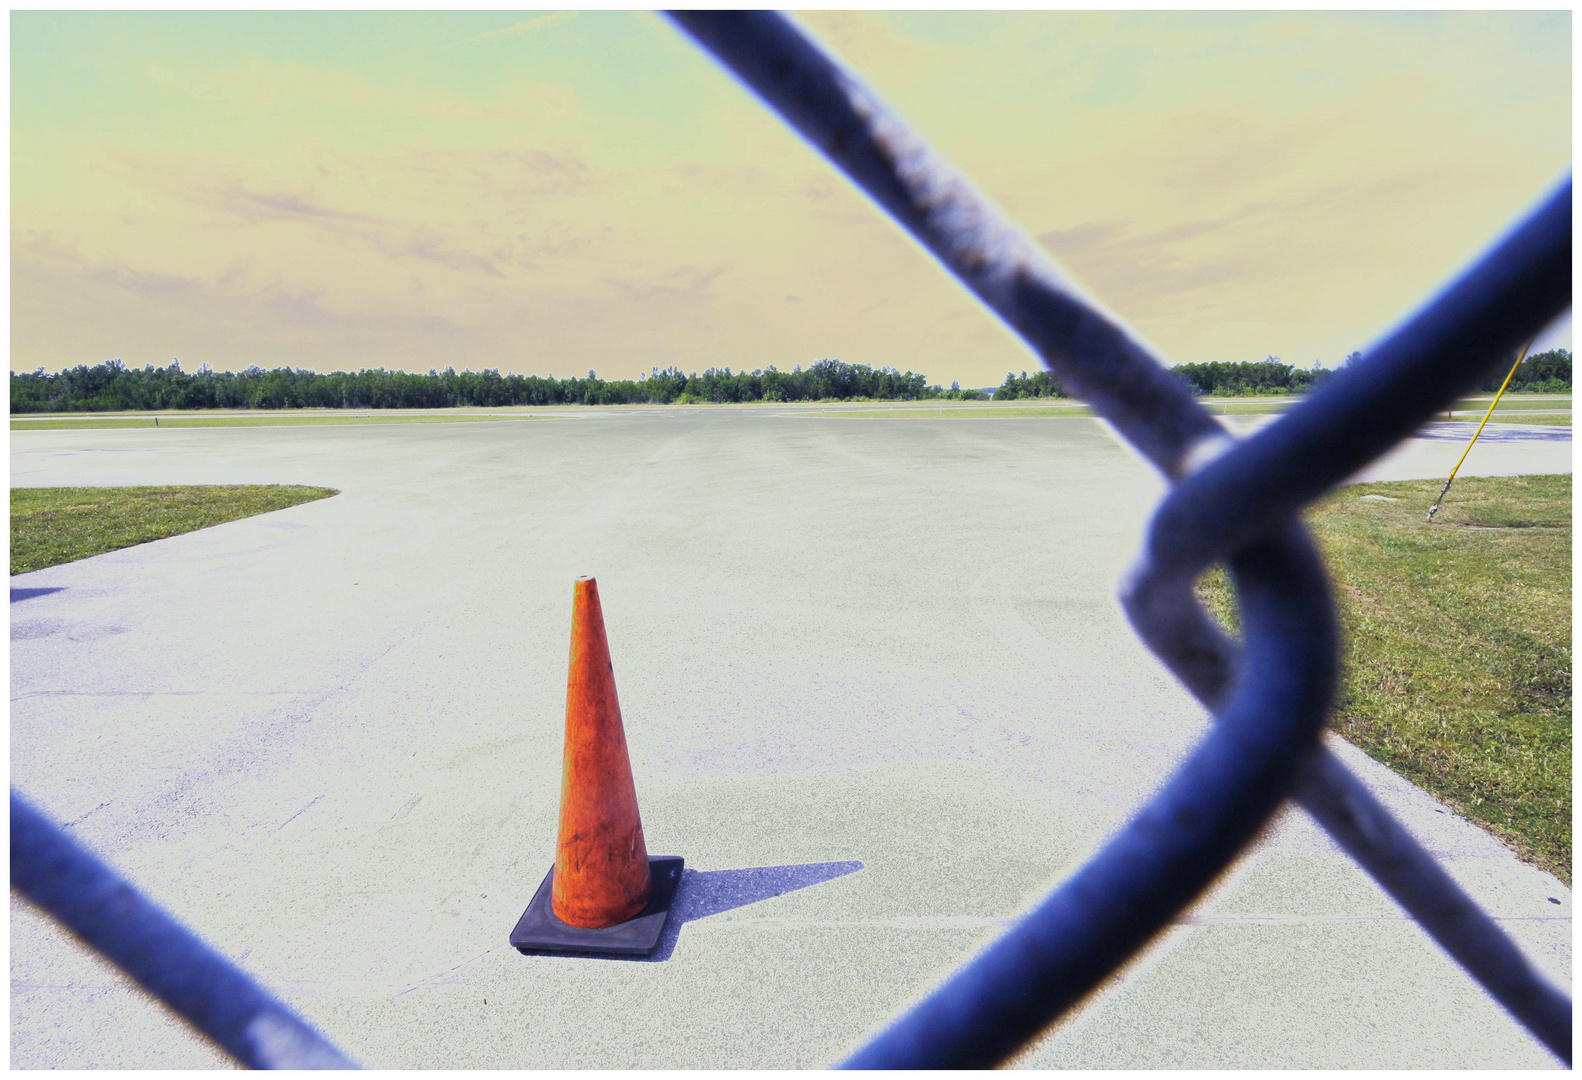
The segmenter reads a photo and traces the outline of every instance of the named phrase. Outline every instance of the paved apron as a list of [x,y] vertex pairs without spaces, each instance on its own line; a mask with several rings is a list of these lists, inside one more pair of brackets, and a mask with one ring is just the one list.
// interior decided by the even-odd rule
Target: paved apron
[[[508,422],[354,427],[13,432],[13,486],[280,482],[337,486],[341,496],[11,579],[12,779],[28,796],[369,1067],[819,1067],[839,1058],[982,946],[1129,817],[1205,731],[1206,717],[1133,638],[1112,596],[1161,483],[1094,419],[864,420],[779,409],[552,410]],[[1018,1060],[1039,1067],[1547,1067],[1555,1063],[1303,816],[1286,812],[1249,857],[1145,957]],[[505,939],[553,859],[572,578],[598,576],[649,852],[687,858],[674,927],[653,963],[522,956]],[[13,1067],[205,1067],[219,1054],[13,896],[11,1055]],[[1338,753],[1555,980],[1570,986],[1571,892],[1361,753],[1337,741]],[[1509,427],[1475,449],[1466,473],[1570,472],[1569,431]],[[1368,470],[1367,479],[1444,476],[1461,447],[1443,439],[1416,439]]]

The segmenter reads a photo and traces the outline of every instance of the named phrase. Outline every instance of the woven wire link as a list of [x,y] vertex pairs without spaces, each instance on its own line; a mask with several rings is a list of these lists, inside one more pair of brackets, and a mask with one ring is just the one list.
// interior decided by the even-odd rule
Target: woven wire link
[[[1154,356],[884,105],[864,83],[782,15],[768,12],[671,12],[671,17],[897,221],[1175,485],[1154,515],[1143,550],[1120,592],[1137,634],[1217,718],[1216,727],[1158,795],[1095,856],[1001,938],[845,1062],[848,1067],[980,1067],[1002,1062],[1088,993],[1154,936],[1228,864],[1286,797],[1294,798],[1459,962],[1553,1053],[1571,1062],[1571,1002],[1538,975],[1516,947],[1321,743],[1322,725],[1336,681],[1334,615],[1325,577],[1297,516],[1303,507],[1407,436],[1571,305],[1571,194],[1569,176],[1530,216],[1412,318],[1287,414],[1243,443],[1236,443]],[[1245,637],[1234,643],[1203,613],[1190,588],[1204,568],[1223,561],[1237,590]]]
[[[1234,859],[1287,797],[1299,803],[1479,982],[1557,1056],[1571,1061],[1571,1001],[1539,976],[1515,946],[1320,741],[1337,674],[1335,618],[1323,567],[1297,516],[1304,506],[1406,437],[1571,305],[1571,186],[1569,177],[1530,215],[1411,319],[1280,419],[1240,444],[1202,408],[1157,358],[922,141],[859,80],[783,16],[768,12],[673,12],[670,16],[858,185],[1024,340],[1056,374],[1175,484],[1154,515],[1141,555],[1120,589],[1123,606],[1140,637],[1216,718],[1216,726],[1153,800],[1085,865],[1002,937],[849,1059],[848,1068],[982,1067],[1006,1060],[1142,948]],[[11,803],[11,882],[245,1065],[270,1068],[356,1067],[294,1014],[13,793]],[[1242,613],[1243,641],[1227,638],[1197,604],[1190,586],[1215,561],[1229,568]]]
[[288,1007],[189,930],[143,896],[138,890],[12,790],[10,802],[10,869],[12,886],[59,921],[85,944],[106,957],[243,1066],[261,1069],[354,1069],[358,1067]]

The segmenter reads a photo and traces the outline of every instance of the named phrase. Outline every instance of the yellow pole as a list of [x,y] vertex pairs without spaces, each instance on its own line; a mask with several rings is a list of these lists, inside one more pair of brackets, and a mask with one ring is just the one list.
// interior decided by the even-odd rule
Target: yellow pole
[[1501,385],[1483,420],[1464,451],[1428,513],[1426,520],[1431,522],[1451,484],[1491,416],[1506,388],[1523,361],[1533,342],[1530,340],[1523,348],[1517,360]]

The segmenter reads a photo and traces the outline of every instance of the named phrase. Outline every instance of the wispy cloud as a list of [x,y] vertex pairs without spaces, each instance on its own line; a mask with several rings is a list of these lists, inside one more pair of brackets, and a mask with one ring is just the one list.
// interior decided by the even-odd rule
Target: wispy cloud
[[431,230],[419,229],[397,246],[377,245],[387,254],[397,257],[411,257],[438,264],[457,271],[477,271],[496,278],[502,278],[506,275],[488,258],[453,246]]
[[193,194],[201,201],[217,201],[218,208],[245,226],[286,220],[332,234],[342,240],[396,259],[414,258],[461,272],[480,272],[497,279],[505,276],[491,258],[467,249],[467,245],[445,235],[444,230],[423,222],[405,222],[322,206],[305,194],[251,192],[237,179],[219,188],[197,189]]
[[225,211],[251,224],[274,220],[292,220],[310,222],[353,222],[376,223],[379,219],[368,215],[333,209],[315,204],[308,196],[297,194],[251,192],[239,181],[234,181],[218,193],[220,202]]
[[[332,364],[387,363],[419,359],[425,366],[448,349],[464,353],[487,343],[490,333],[432,313],[331,303],[322,288],[292,288],[277,278],[249,284],[232,275],[177,274],[136,268],[119,261],[93,262],[42,237],[32,237],[17,246],[30,254],[22,286],[28,300],[20,317],[24,326],[45,322],[61,302],[88,303],[110,314],[107,325],[58,327],[51,336],[61,364],[123,354],[129,361],[152,336],[186,357],[193,354],[221,368],[239,368],[249,363],[272,365],[311,358],[324,371]],[[98,349],[84,343],[92,338],[103,343]]]
[[[979,385],[1025,363],[1022,349],[849,182],[649,13],[508,12],[30,15],[13,26],[13,353],[19,366],[71,355],[181,355],[198,329],[239,359],[267,361],[270,350],[316,366],[369,359],[430,366],[434,348],[493,364],[620,370],[622,363],[803,362],[827,353]],[[1539,192],[1570,160],[1570,16],[1564,12],[1381,16],[1326,13],[834,12],[798,14],[1104,302],[1174,359],[1340,356],[1450,273]]]
[[[365,78],[346,65],[255,59],[240,65],[215,69],[191,62],[179,69],[155,62],[142,67],[142,76],[150,83],[230,114],[233,123],[245,125],[258,117],[281,118],[295,108],[312,109],[313,123],[322,126],[344,125],[351,114],[457,123],[508,123],[569,121],[578,109],[574,94],[567,85],[512,78],[498,82],[487,97],[477,98],[402,81]],[[545,20],[564,21],[557,16],[545,16],[520,25],[526,28]]]
[[508,27],[491,30],[452,44],[451,48],[479,42],[498,40],[541,32],[571,19],[576,15],[576,11],[560,11],[534,17],[525,21],[516,23]]
[[676,299],[684,297],[696,299],[708,295],[711,285],[731,268],[728,263],[711,267],[689,265],[672,267],[657,273],[644,280],[610,278],[608,283],[617,287],[624,295],[633,300]]
[[473,197],[519,203],[529,196],[534,199],[589,194],[594,188],[608,185],[614,176],[596,169],[574,153],[536,148],[511,150],[497,149],[414,148],[389,164],[388,168],[407,174],[418,183],[452,188],[460,181],[472,189]]

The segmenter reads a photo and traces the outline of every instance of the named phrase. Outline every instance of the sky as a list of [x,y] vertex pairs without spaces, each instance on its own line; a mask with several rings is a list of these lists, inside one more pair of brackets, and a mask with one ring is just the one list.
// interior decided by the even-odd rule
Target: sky
[[[620,378],[667,367],[793,368],[825,357],[919,372],[944,385],[991,386],[1038,360],[829,165],[660,15],[629,12],[12,12],[11,370],[103,362],[214,367],[460,369]],[[1571,16],[1569,12],[842,12],[796,15],[1104,304],[1172,362],[1261,360],[1332,366],[1387,331],[1551,189],[1571,166]],[[1539,344],[1570,348],[1569,316]]]

